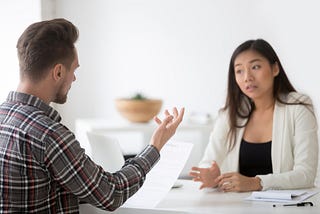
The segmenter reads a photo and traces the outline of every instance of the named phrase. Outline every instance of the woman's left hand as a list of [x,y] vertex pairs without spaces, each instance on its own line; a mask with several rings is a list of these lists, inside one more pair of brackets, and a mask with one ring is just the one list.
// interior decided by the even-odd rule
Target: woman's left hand
[[219,190],[226,192],[241,192],[254,191],[261,190],[262,188],[260,184],[260,178],[258,177],[248,177],[236,172],[232,172],[230,173],[226,173],[221,175],[217,178],[216,179],[217,184],[218,182],[218,186]]

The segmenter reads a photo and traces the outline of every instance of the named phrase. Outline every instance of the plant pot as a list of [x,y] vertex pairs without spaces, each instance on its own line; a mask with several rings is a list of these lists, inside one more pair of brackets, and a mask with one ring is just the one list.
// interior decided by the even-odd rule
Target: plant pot
[[115,102],[116,107],[118,111],[123,117],[132,122],[144,123],[148,122],[155,116],[160,112],[162,105],[162,100],[158,99],[144,99],[140,100],[130,99],[116,99]]

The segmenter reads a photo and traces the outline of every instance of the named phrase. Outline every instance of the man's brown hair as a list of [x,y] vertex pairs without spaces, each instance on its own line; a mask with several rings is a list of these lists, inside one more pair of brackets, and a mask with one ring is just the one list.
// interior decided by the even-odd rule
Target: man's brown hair
[[70,22],[64,19],[52,19],[54,20],[43,21],[32,24],[26,29],[20,37],[17,43],[18,59],[19,57],[20,74],[21,78],[27,77],[31,80],[36,82],[46,76],[46,71],[57,64],[60,63],[69,68],[75,56],[74,48],[75,48],[74,44],[77,40],[79,35],[77,27]]

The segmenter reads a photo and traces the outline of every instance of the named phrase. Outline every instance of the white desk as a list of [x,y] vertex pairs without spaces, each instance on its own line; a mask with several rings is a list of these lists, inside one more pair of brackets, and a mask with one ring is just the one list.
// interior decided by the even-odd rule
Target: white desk
[[[213,213],[222,214],[268,214],[272,213],[279,214],[299,214],[303,213],[312,214],[320,214],[320,193],[306,200],[313,202],[314,206],[312,207],[307,206],[305,207],[273,207],[271,202],[260,202],[246,201],[243,199],[247,197],[252,193],[225,193],[212,190],[198,190],[199,184],[189,180],[179,180],[183,183],[183,187],[171,190],[165,198],[159,203],[155,209],[138,209],[120,208],[112,213],[121,214],[127,214],[131,213],[138,214],[161,214],[165,213],[172,214],[186,213],[201,214],[215,214]],[[101,214],[110,213],[108,212],[99,210],[95,208],[95,210],[90,212],[91,213]],[[81,205],[81,213],[85,213],[86,209],[91,205]]]
[[[149,123],[132,123],[125,121],[111,121],[103,119],[77,119],[75,126],[75,134],[81,145],[85,149],[87,154],[91,157],[91,148],[86,134],[88,131],[92,131],[102,133],[114,138],[118,139],[123,152],[126,155],[137,154],[148,144],[151,138],[152,134],[156,127],[156,123],[152,121]],[[210,132],[212,131],[212,123],[204,124],[197,124],[183,121],[178,128],[172,139],[182,141],[189,142],[194,144],[191,154],[182,172],[180,177],[188,177],[188,173],[191,167],[198,164],[202,157],[206,146],[209,141]]]

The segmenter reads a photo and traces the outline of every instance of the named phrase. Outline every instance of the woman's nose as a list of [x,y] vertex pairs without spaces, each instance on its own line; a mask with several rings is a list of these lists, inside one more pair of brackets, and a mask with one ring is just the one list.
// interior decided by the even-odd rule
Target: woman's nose
[[245,81],[247,82],[248,81],[252,81],[252,77],[253,78],[250,70],[246,70],[248,71],[245,71]]

